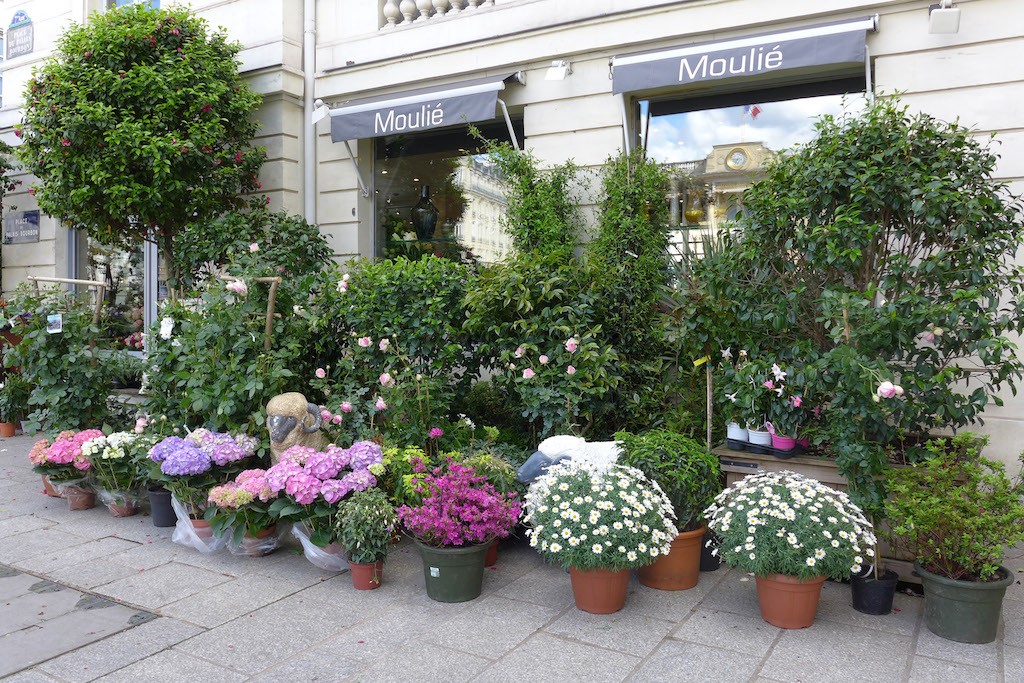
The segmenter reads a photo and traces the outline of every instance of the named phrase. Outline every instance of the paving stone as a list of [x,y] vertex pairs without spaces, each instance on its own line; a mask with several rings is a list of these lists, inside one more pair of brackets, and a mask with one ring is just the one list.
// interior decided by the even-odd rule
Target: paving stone
[[235,571],[240,575],[248,573],[257,574],[271,578],[278,579],[305,586],[310,586],[335,577],[338,573],[320,569],[311,563],[300,553],[295,553],[288,551],[280,551],[271,556],[263,558],[245,558],[251,560],[243,566],[236,565]]
[[0,560],[8,564],[19,566],[23,560],[39,555],[58,551],[87,542],[89,539],[62,531],[56,528],[47,528],[14,535],[0,539]]
[[0,564],[0,569],[4,569],[7,575],[0,577],[0,600],[6,600],[27,593],[30,587],[40,580],[31,574],[23,573],[17,570],[9,569]]
[[861,628],[867,628],[909,636],[913,635],[923,612],[924,600],[920,597],[897,593],[894,597],[893,612],[886,615],[869,615],[856,611],[852,605],[852,593],[849,585],[827,581],[824,585],[816,619],[833,621]]
[[0,636],[51,620],[75,610],[83,594],[70,590],[43,593],[27,592],[0,603]]
[[918,637],[915,654],[936,659],[940,659],[987,669],[997,669],[999,665],[999,646],[996,642],[985,644],[973,644],[961,643],[939,637],[927,629],[926,625],[923,621]]
[[716,585],[714,590],[708,592],[699,603],[701,608],[723,612],[727,612],[747,616],[759,616],[760,612],[758,603],[755,579],[745,573],[729,569],[722,577]]
[[194,567],[172,562],[146,571],[139,572],[132,576],[114,581],[98,588],[97,592],[128,603],[151,609],[155,609],[229,580],[231,577]]
[[885,683],[901,679],[911,650],[912,637],[866,629],[854,629],[845,625],[824,621],[816,621],[811,627],[806,629],[783,630],[761,671],[764,676],[786,681],[795,680],[846,683],[851,680]]
[[[357,676],[359,683],[433,683],[437,681],[452,683],[471,680],[490,664],[490,660],[442,647],[432,643],[414,642],[390,652],[387,658],[360,672]],[[492,680],[485,676],[484,680]]]
[[76,587],[84,589],[93,589],[103,585],[138,573],[138,569],[116,562],[98,558],[79,564],[67,566],[47,572],[52,579]]
[[[918,656],[913,656],[908,683],[933,683],[937,681],[961,681],[975,683],[1002,683],[1002,679],[995,670],[987,670],[947,661]],[[1010,681],[1022,679],[1008,677],[1004,680]]]
[[574,604],[570,579],[568,573],[559,568],[543,565],[510,583],[498,591],[499,596],[558,609]]
[[309,651],[314,659],[320,652],[343,656],[363,662],[371,662],[387,657],[389,652],[414,639],[427,639],[438,621],[452,616],[442,613],[441,603],[426,605],[397,602],[364,612],[362,621],[356,623]]
[[747,616],[698,608],[692,615],[673,632],[673,638],[752,655],[765,656],[782,629],[780,629],[766,622],[758,616]]
[[1008,682],[1017,681],[1024,681],[1024,648],[1004,646],[1003,650],[1004,672],[1004,680]]
[[249,575],[230,580],[165,606],[160,610],[162,614],[169,615],[191,623],[206,627],[214,627],[274,602],[301,589],[297,584],[255,575]]
[[89,681],[153,655],[201,632],[201,628],[169,618],[158,618],[41,664],[38,668],[63,680],[71,682],[82,682]]
[[647,656],[673,628],[675,623],[631,612],[628,598],[625,607],[618,612],[605,615],[590,614],[573,607],[567,609],[564,614],[543,629],[547,632],[590,644],[642,657]]
[[22,515],[0,520],[0,538],[52,527],[54,522],[32,515]]
[[0,683],[48,683],[60,680],[52,677],[36,669],[30,669],[19,672],[7,677],[0,678]]
[[36,626],[23,629],[0,637],[0,675],[5,675],[37,664],[123,630],[129,627],[129,619],[137,611],[118,605],[109,608],[89,611],[77,610],[62,615]]
[[20,562],[20,566],[32,571],[48,574],[53,570],[80,563],[109,556],[137,546],[136,542],[110,537],[106,537],[76,545],[70,548],[63,549],[25,559]]
[[366,666],[365,662],[326,652],[303,652],[290,660],[252,678],[252,681],[260,683],[295,683],[296,681],[327,682],[339,681],[357,672]]
[[1017,647],[1024,647],[1024,601],[1016,600],[1004,600],[1002,608],[1003,630],[1003,641],[1005,645]]
[[497,658],[505,654],[558,615],[558,610],[491,595],[471,601],[465,609],[446,621],[434,624],[427,637],[431,642],[482,657]]
[[706,646],[701,644],[669,640],[662,643],[629,680],[639,683],[644,682],[682,683],[691,681],[701,683],[708,681],[747,681],[755,672],[760,662],[760,657]]
[[[609,650],[568,640],[544,633],[537,633],[480,674],[477,681],[492,683],[502,682],[517,683],[528,680],[532,683],[563,683],[567,681],[586,681],[590,683],[611,683],[624,680],[639,662],[640,658]],[[726,680],[718,677],[712,680]]]
[[247,680],[245,675],[230,670],[208,661],[190,656],[182,652],[173,649],[163,651],[125,667],[99,679],[105,683],[137,683],[141,681],[201,681],[205,683],[230,683]]
[[631,580],[626,605],[626,609],[632,612],[659,619],[675,622],[679,622],[685,619],[706,596],[709,589],[709,584],[695,586],[691,589],[678,591],[666,591],[654,589],[641,585],[635,575]]

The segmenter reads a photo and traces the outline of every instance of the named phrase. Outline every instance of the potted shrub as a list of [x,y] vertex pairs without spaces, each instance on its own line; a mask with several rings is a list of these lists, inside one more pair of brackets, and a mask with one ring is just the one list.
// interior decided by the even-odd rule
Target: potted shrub
[[658,484],[671,502],[677,522],[678,534],[671,542],[671,551],[638,570],[639,581],[645,586],[665,590],[683,590],[691,588],[698,583],[702,542],[706,527],[702,513],[721,490],[721,474],[719,460],[703,445],[683,435],[665,430],[653,430],[640,435],[620,432],[614,436],[621,448],[620,463],[640,470],[650,479]]
[[615,613],[624,606],[631,569],[643,566],[670,552],[670,543],[677,535],[672,504],[656,483],[651,481],[638,469],[621,465],[599,468],[584,462],[569,460],[553,465],[531,486],[526,498],[528,533],[531,545],[546,559],[557,563],[569,570],[576,606],[583,611],[599,614]]
[[813,624],[824,578],[844,579],[859,571],[873,556],[875,539],[868,521],[846,494],[790,471],[756,473],[746,477],[718,495],[705,512],[709,527],[718,537],[718,554],[725,564],[755,575],[761,614],[765,621],[781,628],[804,628]]
[[980,450],[986,441],[972,434],[964,433],[948,441],[941,439],[930,441],[925,445],[932,457],[909,467],[891,470],[885,478],[890,495],[885,504],[885,514],[890,523],[893,541],[910,549],[916,557],[916,571],[921,576],[924,588],[926,625],[935,635],[959,642],[988,643],[995,639],[1004,595],[1015,576],[1001,564],[1006,550],[1024,540],[1024,488],[1019,478],[1010,479],[1002,464],[980,457]]
[[336,522],[336,534],[341,545],[345,547],[349,555],[350,571],[354,588],[362,590],[376,589],[381,584],[384,564],[397,523],[396,513],[386,493],[376,486],[354,493],[341,503]]
[[45,439],[36,442],[30,453],[30,459],[34,466],[32,470],[42,475],[48,495],[58,495],[67,499],[69,510],[84,510],[94,507],[94,494],[88,483],[89,471],[92,465],[82,450],[83,445],[91,439],[104,436],[101,430],[90,429],[78,432],[70,431],[61,432],[52,443]]
[[[507,536],[518,521],[521,510],[516,494],[503,494],[470,467],[448,460],[445,466],[436,467],[423,478],[423,495],[419,505],[404,505],[397,510],[399,518],[412,535],[422,558],[428,597],[443,602],[460,602],[474,599],[481,594],[485,556],[488,548],[495,538]],[[426,472],[425,465],[417,464],[416,471]]]
[[96,484],[96,492],[113,516],[122,517],[134,515],[139,509],[139,491],[148,476],[142,468],[142,462],[138,454],[145,454],[153,444],[152,439],[132,432],[116,432],[106,436],[99,436],[84,443],[82,447],[83,455],[89,459],[93,478]]
[[276,534],[276,523],[269,511],[269,502],[277,498],[278,494],[269,486],[266,469],[248,469],[238,474],[234,480],[210,489],[207,500],[210,505],[204,513],[204,518],[209,523],[214,535],[219,536],[230,532],[228,547],[232,554],[255,556],[268,555],[279,547],[279,538]]
[[9,437],[14,436],[18,428],[18,423],[24,416],[28,401],[30,390],[29,385],[16,373],[9,372],[0,385],[0,437]]
[[[494,445],[489,445],[483,450],[467,453],[460,459],[460,463],[472,467],[476,474],[482,476],[502,494],[514,494],[521,497],[525,492],[525,486],[517,480],[517,469],[504,457],[499,453],[493,451]],[[485,560],[485,567],[490,567],[497,563],[500,538],[495,538],[489,547]]]
[[281,496],[269,507],[269,512],[276,520],[297,522],[293,532],[302,542],[306,558],[318,566],[339,571],[345,567],[340,557],[327,558],[322,555],[338,556],[343,550],[336,537],[337,527],[338,503],[349,494],[376,486],[378,480],[372,470],[380,471],[383,455],[380,445],[369,441],[356,441],[348,449],[329,444],[322,452],[303,446],[293,446],[282,453],[279,462],[267,470],[266,475],[270,488]]

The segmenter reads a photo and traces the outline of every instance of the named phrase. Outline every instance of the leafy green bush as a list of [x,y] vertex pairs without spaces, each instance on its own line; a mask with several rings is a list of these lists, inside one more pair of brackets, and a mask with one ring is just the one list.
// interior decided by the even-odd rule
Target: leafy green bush
[[709,451],[706,446],[683,435],[664,430],[652,430],[639,435],[623,432],[615,433],[615,439],[621,446],[620,464],[638,469],[660,486],[671,502],[677,518],[677,525],[680,531],[696,530],[704,523],[703,512],[713,501],[722,488],[719,459]]
[[402,258],[377,262],[361,261],[352,264],[348,274],[335,269],[323,274],[323,286],[309,315],[318,342],[317,358],[324,377],[313,383],[330,409],[344,417],[339,429],[353,438],[374,436],[376,431],[397,443],[417,444],[436,453],[436,444],[431,442],[430,431],[447,425],[455,398],[467,389],[476,371],[472,338],[463,328],[469,273],[463,265],[444,259],[430,257],[414,261]]
[[966,431],[949,440],[938,439],[927,442],[928,459],[908,467],[890,470],[886,476],[889,492],[884,514],[891,524],[891,541],[909,549],[924,569],[931,573],[959,580],[986,581],[994,578],[1007,550],[1024,541],[1024,486],[1019,478],[1011,480],[1002,464],[981,457],[980,452],[988,439]]
[[[61,291],[51,290],[36,294],[23,286],[7,308],[13,332],[23,338],[19,344],[5,348],[5,366],[20,366],[23,377],[33,387],[27,404],[31,410],[26,419],[27,430],[57,431],[101,427],[108,417],[107,398],[110,387],[109,368],[101,359],[102,351],[93,344],[100,333],[99,327],[93,324],[93,306]],[[47,331],[47,315],[61,314],[63,331],[54,334]]]
[[397,519],[394,508],[383,491],[375,486],[363,491],[357,491],[340,503],[336,524],[338,542],[348,551],[350,561],[360,564],[367,564],[385,560],[390,548],[394,531],[397,526]]

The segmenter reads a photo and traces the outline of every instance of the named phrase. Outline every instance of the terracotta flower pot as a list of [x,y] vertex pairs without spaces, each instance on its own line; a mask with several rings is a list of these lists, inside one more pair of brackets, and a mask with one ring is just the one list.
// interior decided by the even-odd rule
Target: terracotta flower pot
[[113,517],[126,517],[135,515],[138,511],[137,503],[131,499],[125,499],[123,504],[114,503],[112,502],[107,504],[108,510]]
[[42,474],[42,479],[44,487],[44,491],[48,496],[57,498],[61,498],[62,496],[54,487],[51,482],[48,476]]
[[0,422],[0,437],[6,438],[15,436],[17,429],[17,424],[13,422]]
[[205,542],[211,540],[213,537],[213,531],[208,521],[201,518],[190,518],[194,533],[199,538]]
[[260,557],[268,555],[278,548],[277,538],[270,539],[276,532],[276,525],[273,525],[253,535],[247,534],[243,536],[241,545],[246,555],[253,557]]
[[806,628],[813,625],[824,581],[826,577],[822,576],[803,581],[794,577],[776,574],[756,578],[759,604],[762,618],[767,622],[780,628],[793,629]]
[[350,572],[354,589],[360,590],[371,590],[379,588],[382,580],[384,561],[363,564],[350,562]]
[[90,489],[84,488],[77,486],[67,486],[64,491],[64,497],[68,502],[68,509],[71,511],[79,511],[91,509],[95,506],[95,493]]
[[495,539],[488,548],[485,559],[484,567],[490,567],[496,565],[498,558],[498,550],[499,540]]
[[609,614],[621,610],[625,603],[628,586],[631,573],[631,569],[611,570],[601,568],[586,570],[570,567],[569,572],[572,585],[575,603],[578,609],[595,614]]
[[638,577],[642,585],[661,590],[684,590],[692,588],[697,585],[699,579],[702,543],[706,526],[699,529],[680,533],[671,543],[671,552],[667,555],[661,555],[651,564],[638,569]]

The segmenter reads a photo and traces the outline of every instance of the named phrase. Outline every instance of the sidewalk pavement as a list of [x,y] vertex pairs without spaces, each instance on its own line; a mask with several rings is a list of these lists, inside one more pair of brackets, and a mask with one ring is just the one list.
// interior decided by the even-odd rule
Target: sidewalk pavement
[[999,640],[989,645],[962,645],[933,636],[922,624],[922,598],[898,594],[893,614],[875,618],[852,610],[848,586],[826,582],[815,624],[809,629],[786,631],[760,620],[753,577],[725,568],[703,574],[696,589],[664,593],[632,583],[624,610],[609,616],[588,615],[574,608],[569,578],[562,570],[545,565],[524,541],[503,544],[498,565],[486,572],[482,597],[459,605],[438,603],[426,597],[420,559],[409,542],[399,543],[386,561],[383,586],[374,591],[354,591],[348,575],[320,571],[290,547],[263,558],[237,557],[226,552],[209,556],[170,542],[170,530],[152,527],[149,517],[112,518],[102,505],[88,511],[68,512],[65,500],[46,497],[26,457],[34,438],[17,436],[0,442],[0,678],[25,683],[52,681],[444,681],[663,681],[838,682],[859,681],[1024,681],[1024,588],[1019,580],[1008,592]]

